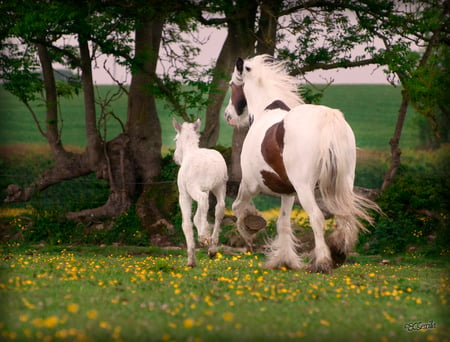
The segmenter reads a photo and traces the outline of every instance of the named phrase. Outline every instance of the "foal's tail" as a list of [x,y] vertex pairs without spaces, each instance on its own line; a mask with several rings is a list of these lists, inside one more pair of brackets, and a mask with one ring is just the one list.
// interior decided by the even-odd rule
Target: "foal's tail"
[[359,229],[366,230],[361,219],[373,225],[373,220],[367,211],[371,210],[380,211],[378,205],[372,201],[356,194],[353,189],[356,163],[356,149],[355,140],[353,132],[340,111],[333,109],[329,109],[326,114],[321,133],[321,144],[319,164],[319,188],[325,205],[330,212],[336,216],[338,225],[341,223],[346,227],[341,233],[343,238],[350,241],[345,242],[346,247],[341,249],[348,249],[356,241]]

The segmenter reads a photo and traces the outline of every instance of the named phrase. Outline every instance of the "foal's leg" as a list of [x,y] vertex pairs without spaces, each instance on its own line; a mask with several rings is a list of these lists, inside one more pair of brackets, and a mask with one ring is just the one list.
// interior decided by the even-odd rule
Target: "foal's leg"
[[187,247],[188,262],[188,266],[192,267],[196,266],[195,247],[193,228],[191,219],[192,207],[192,199],[187,193],[180,191],[179,200],[180,207],[182,215],[182,228],[185,236]]
[[[237,197],[236,198],[232,205],[232,209],[234,214],[237,218],[237,227],[240,234],[244,240],[247,246],[248,250],[253,251],[253,240],[258,230],[250,231],[247,226],[245,220],[249,216],[260,217],[259,213],[253,204],[251,200],[256,194],[250,192],[245,182],[241,181]],[[260,228],[260,229],[264,228],[265,224]]]
[[295,186],[301,205],[309,216],[311,226],[313,230],[315,242],[315,248],[308,269],[312,272],[318,272],[327,273],[331,272],[332,266],[333,265],[329,249],[325,241],[324,234],[324,229],[325,223],[324,216],[315,199],[313,187],[307,185],[303,186]]
[[211,258],[215,256],[217,252],[217,247],[219,238],[219,234],[221,229],[221,223],[223,219],[225,207],[226,185],[227,184],[223,184],[213,191],[216,198],[215,215],[215,220],[213,232],[211,241],[211,245],[209,248],[208,253]]
[[277,221],[277,237],[272,241],[267,254],[268,260],[265,264],[265,267],[273,269],[282,267],[283,266],[293,269],[298,269],[303,266],[302,262],[296,251],[296,240],[291,229],[290,216],[295,198],[294,196],[281,196],[281,203],[280,214]]
[[209,246],[211,237],[209,224],[207,220],[207,216],[209,204],[209,192],[204,192],[199,190],[192,194],[193,198],[197,201],[197,209],[196,213],[194,217],[194,225],[196,226],[198,233],[198,240],[201,246]]

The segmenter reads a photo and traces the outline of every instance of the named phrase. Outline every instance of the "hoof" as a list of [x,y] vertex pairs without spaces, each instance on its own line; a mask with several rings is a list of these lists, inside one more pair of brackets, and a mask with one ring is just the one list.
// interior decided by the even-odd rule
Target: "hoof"
[[337,268],[341,266],[345,263],[347,256],[347,254],[340,248],[335,244],[333,239],[328,239],[327,242],[328,245],[331,253],[331,257],[333,261],[333,268]]
[[244,222],[245,226],[249,232],[251,232],[255,233],[265,228],[267,224],[265,219],[263,217],[255,215],[249,215],[244,218]]
[[344,264],[346,260],[347,255],[344,253],[338,250],[331,248],[330,250],[332,259],[333,261],[333,268],[338,268]]
[[311,260],[306,269],[308,272],[315,273],[320,273],[327,274],[331,273],[333,266],[333,262],[330,260],[325,260],[321,262],[317,262],[313,259],[314,260]]
[[217,253],[217,249],[216,247],[212,247],[208,249],[208,255],[210,259],[212,259],[216,257]]

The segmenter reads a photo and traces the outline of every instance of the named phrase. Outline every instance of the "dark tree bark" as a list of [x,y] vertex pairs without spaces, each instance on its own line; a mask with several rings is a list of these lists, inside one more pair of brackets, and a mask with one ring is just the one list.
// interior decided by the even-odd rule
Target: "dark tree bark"
[[257,37],[256,54],[268,54],[273,55],[275,51],[276,43],[276,38],[278,27],[278,22],[279,12],[282,6],[282,2],[278,0],[262,0],[260,7],[260,15],[258,27]]
[[409,102],[409,98],[406,90],[404,89],[402,92],[402,99],[393,136],[390,140],[389,144],[390,144],[391,155],[390,166],[389,170],[386,172],[382,186],[380,191],[384,191],[387,186],[393,181],[394,177],[397,172],[400,165],[401,155],[400,143],[400,139],[406,116]]
[[148,183],[159,173],[161,162],[161,130],[159,118],[157,113],[155,99],[151,92],[151,87],[155,80],[155,73],[158,57],[163,25],[164,21],[151,18],[146,18],[140,26],[136,29],[135,36],[135,50],[136,56],[134,66],[137,70],[133,75],[130,87],[128,102],[127,127],[127,131],[130,138],[130,147],[133,154],[136,165],[144,183]]
[[201,146],[210,147],[215,146],[219,137],[221,109],[229,86],[229,82],[236,58],[240,56],[246,57],[254,52],[255,39],[253,34],[258,5],[255,0],[238,1],[236,4],[230,3],[224,5],[225,19],[227,26],[227,36],[218,57],[214,71],[212,83],[215,84],[208,96],[208,100],[209,104],[206,111],[205,129],[202,133],[200,144]]

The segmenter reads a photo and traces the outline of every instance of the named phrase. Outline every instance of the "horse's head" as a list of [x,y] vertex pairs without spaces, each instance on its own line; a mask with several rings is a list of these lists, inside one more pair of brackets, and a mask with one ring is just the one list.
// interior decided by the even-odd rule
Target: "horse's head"
[[237,59],[230,83],[231,87],[231,95],[230,100],[225,110],[224,115],[229,125],[236,126],[248,126],[271,104],[275,101],[280,101],[291,109],[304,102],[298,94],[298,82],[294,77],[289,75],[283,61],[275,61],[273,57],[269,55],[259,55],[252,58],[244,60],[240,58]]
[[252,116],[249,115],[246,96],[245,97],[244,87],[246,80],[251,80],[256,77],[260,77],[261,72],[259,67],[257,66],[262,64],[273,63],[273,58],[268,55],[260,55],[244,61],[241,57],[237,59],[230,83],[231,91],[230,99],[224,113],[226,119],[229,124],[233,126],[249,126],[252,122]]
[[174,118],[172,121],[174,129],[177,133],[175,137],[176,147],[174,154],[174,161],[179,165],[181,165],[184,155],[189,152],[190,149],[198,148],[199,144],[199,134],[201,123],[200,119],[198,119],[193,123],[185,122],[181,124],[176,120]]
[[229,125],[238,127],[247,126],[250,124],[246,98],[244,92],[244,84],[242,76],[243,76],[243,67],[244,61],[239,57],[236,62],[236,63],[230,84],[231,93],[229,102],[226,108],[225,107],[224,115]]

